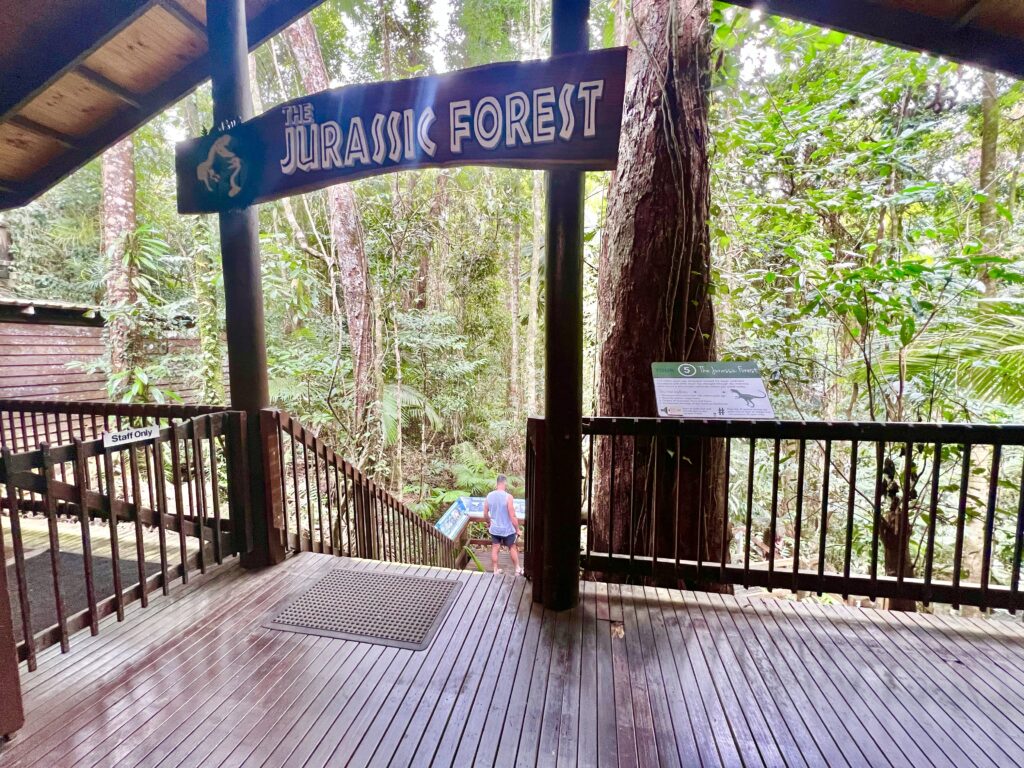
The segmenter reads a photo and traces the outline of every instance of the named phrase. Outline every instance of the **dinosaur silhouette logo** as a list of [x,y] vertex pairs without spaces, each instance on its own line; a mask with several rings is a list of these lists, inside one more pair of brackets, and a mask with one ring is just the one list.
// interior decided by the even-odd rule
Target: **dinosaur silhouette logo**
[[233,198],[243,191],[238,179],[242,171],[242,160],[228,147],[231,137],[227,135],[222,135],[214,141],[209,150],[206,160],[199,164],[196,171],[197,179],[201,181],[209,192],[216,192],[220,188],[224,172],[217,169],[225,167],[228,178],[228,187],[227,194],[229,198]]
[[757,395],[741,392],[733,387],[731,390],[736,396],[738,398],[744,401],[749,408],[754,408],[755,406],[754,401],[758,399],[765,399],[768,395]]

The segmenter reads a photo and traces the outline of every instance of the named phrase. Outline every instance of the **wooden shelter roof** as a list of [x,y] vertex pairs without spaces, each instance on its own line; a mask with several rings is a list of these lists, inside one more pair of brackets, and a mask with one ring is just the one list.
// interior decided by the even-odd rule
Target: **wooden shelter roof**
[[908,49],[928,52],[954,60],[1000,71],[1017,78],[1024,78],[1024,0],[725,0],[733,4],[758,9],[769,14],[785,16]]
[[[24,205],[209,78],[205,0],[0,0],[0,210]],[[254,48],[323,0],[246,0],[250,45]]]
[[[209,76],[205,0],[0,0],[0,210],[24,205],[196,87]],[[728,0],[733,3],[799,19],[911,49],[921,50],[1024,77],[1024,0]],[[247,0],[250,46],[255,47],[323,0]]]

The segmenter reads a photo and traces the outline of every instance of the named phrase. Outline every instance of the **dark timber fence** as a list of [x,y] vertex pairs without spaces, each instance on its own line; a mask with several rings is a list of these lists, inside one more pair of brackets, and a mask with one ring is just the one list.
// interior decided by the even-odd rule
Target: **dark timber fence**
[[267,496],[275,513],[273,523],[285,549],[296,552],[306,551],[387,561],[457,568],[461,555],[460,548],[402,502],[336,453],[319,437],[283,411],[268,409],[261,412],[261,434],[266,472]]
[[[5,513],[0,551],[13,553],[13,585],[18,657],[34,670],[38,650],[58,642],[66,653],[71,633],[87,627],[96,635],[101,618],[114,613],[122,621],[126,605],[138,599],[145,608],[148,594],[160,588],[166,593],[171,582],[207,568],[251,547],[244,483],[244,414],[207,408],[15,402],[0,402],[0,422],[6,423],[0,455],[0,492]],[[155,424],[160,427],[157,439],[104,448],[102,431]],[[41,624],[39,616],[53,617]]]
[[[584,457],[580,489],[585,514],[580,539],[580,567],[587,576],[606,579],[658,578],[706,585],[713,583],[924,602],[1016,610],[1024,607],[1020,585],[1024,519],[1024,426],[882,423],[678,421],[653,419],[592,418],[583,420]],[[698,501],[681,493],[680,475],[692,468],[680,461],[689,441],[716,440],[723,472],[717,472],[714,493],[722,512],[711,531],[694,511]],[[528,467],[535,472],[536,436],[542,423],[528,430]],[[537,498],[537,478],[527,477],[529,504]],[[534,569],[544,556],[535,552]],[[688,521],[699,518],[695,528],[687,528]]]

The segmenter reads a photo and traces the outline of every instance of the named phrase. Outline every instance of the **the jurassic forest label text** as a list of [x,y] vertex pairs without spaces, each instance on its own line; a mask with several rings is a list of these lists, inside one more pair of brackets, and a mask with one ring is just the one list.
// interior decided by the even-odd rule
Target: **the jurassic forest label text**
[[614,168],[617,159],[626,65],[626,49],[616,48],[552,58],[546,61],[501,63],[444,75],[345,87],[322,92],[278,106],[230,130],[177,144],[178,210],[183,213],[214,212],[317,189],[339,182],[397,170],[474,164],[534,169],[604,170]]

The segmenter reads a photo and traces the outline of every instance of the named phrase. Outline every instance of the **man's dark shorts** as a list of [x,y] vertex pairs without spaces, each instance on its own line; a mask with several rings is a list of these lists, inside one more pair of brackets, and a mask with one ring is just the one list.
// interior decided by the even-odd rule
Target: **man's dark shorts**
[[517,536],[516,532],[505,536],[491,535],[492,543],[502,546],[509,547],[513,546],[516,542]]

